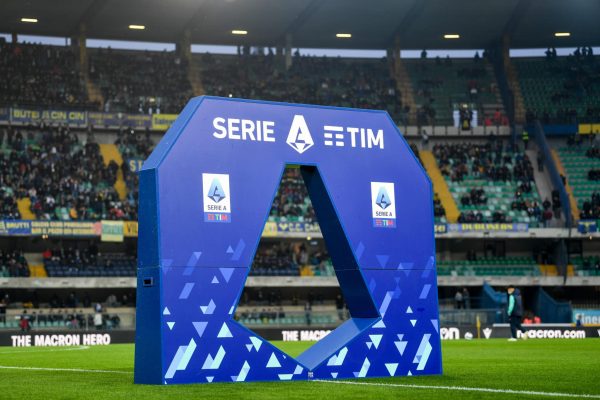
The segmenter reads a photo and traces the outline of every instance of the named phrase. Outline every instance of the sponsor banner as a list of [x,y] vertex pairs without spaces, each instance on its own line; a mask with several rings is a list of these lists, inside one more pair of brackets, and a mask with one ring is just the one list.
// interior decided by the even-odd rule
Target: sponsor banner
[[31,225],[31,230],[30,235],[37,236],[45,235],[52,236],[75,236],[79,237],[98,236],[101,231],[101,226],[100,222],[70,221],[40,221],[32,220],[34,221],[29,221]]
[[272,221],[268,221],[265,225],[262,235],[266,237],[275,237],[283,233],[292,233],[311,234],[320,233],[320,229],[318,223],[277,221],[279,222]]
[[267,237],[276,237],[278,232],[277,222],[269,221],[268,222],[267,221],[263,230],[262,236]]
[[231,194],[229,184],[229,174],[220,174],[202,173],[203,191],[204,215],[204,222],[221,223],[231,223]]
[[73,330],[63,331],[42,330],[25,333],[18,331],[7,331],[0,331],[0,346],[23,347],[50,347],[73,346],[97,346],[122,343],[133,343],[135,338],[135,330],[114,330],[107,332],[87,332],[89,331],[74,332]]
[[[538,325],[524,325],[528,338],[570,339],[596,338],[600,337],[600,329],[593,327],[576,328],[575,326],[568,324],[540,324]],[[440,336],[442,340],[483,339],[507,339],[511,337],[509,324],[495,324],[488,326],[482,326],[478,336],[477,325],[451,326],[446,326],[440,327]],[[319,340],[327,335],[332,330],[326,329],[314,329],[304,326],[292,326],[290,327],[273,327],[257,328],[253,327],[253,330],[262,337],[268,340],[299,341],[308,340]]]
[[458,224],[447,224],[447,232],[481,232],[486,231],[509,232],[528,232],[528,224],[524,223],[460,223]]
[[[527,338],[536,339],[575,339],[596,338],[600,337],[600,330],[590,327],[577,327],[571,324],[539,324],[535,325],[523,325],[526,331]],[[483,331],[488,328],[489,338],[510,338],[511,336],[509,324],[494,324],[493,326],[484,328]],[[520,332],[517,333],[518,338],[522,338],[524,334]]]
[[447,233],[448,229],[447,224],[435,224],[434,226],[434,230],[435,234],[442,234]]
[[600,132],[600,123],[588,123],[586,124],[579,124],[578,127],[578,133],[583,135],[584,134],[599,134]]
[[581,318],[581,323],[585,326],[596,325],[600,325],[600,309],[572,309],[572,323],[576,323],[578,318]]
[[144,160],[140,159],[129,159],[127,162],[127,164],[129,168],[130,171],[136,173],[140,171],[142,167]]
[[52,124],[65,124],[79,126],[87,125],[87,112],[83,111],[44,110],[16,108],[12,108],[10,111],[10,119],[11,123],[29,124],[44,122]]
[[151,129],[156,130],[160,130],[167,131],[171,125],[176,119],[179,116],[176,114],[153,114],[151,121]]
[[152,124],[150,115],[134,114],[123,114],[121,120],[123,126],[134,128],[151,128]]
[[88,113],[88,120],[90,125],[97,126],[117,128],[121,126],[121,114],[115,113],[90,112],[89,112]]
[[0,236],[58,236],[81,237],[96,237],[101,236],[104,242],[108,238],[112,237],[113,241],[123,241],[123,237],[137,237],[138,233],[138,225],[137,221],[52,221],[30,220],[0,220]]
[[279,340],[288,341],[318,341],[322,339],[330,333],[331,333],[331,330],[325,330],[303,329],[293,329],[291,330],[282,330]]
[[[0,346],[27,347],[91,346],[124,343],[133,343],[135,338],[135,330],[113,330],[105,332],[87,331],[75,332],[71,330],[56,331],[52,330],[38,330],[25,333],[15,330],[1,330],[0,335]],[[590,327],[576,328],[567,324],[524,325],[528,331],[527,336],[532,339],[540,338],[547,339],[572,339],[595,338],[600,337],[600,329]],[[330,333],[331,329],[314,329],[297,326],[282,328],[252,328],[255,333],[268,340],[299,341],[314,341],[322,339]],[[477,330],[476,325],[456,327],[452,326],[440,327],[440,333],[442,340],[457,340],[472,337],[477,340]],[[509,324],[493,324],[495,325],[482,327],[480,334],[480,339],[506,339],[510,338]]]
[[282,233],[319,233],[320,229],[318,223],[296,222],[285,222],[281,221],[277,223],[277,232]]
[[23,220],[0,220],[0,235],[6,236],[10,236],[31,235],[31,221]]
[[101,126],[109,128],[131,127],[132,128],[146,128],[150,129],[152,126],[152,116],[148,115],[140,114],[105,113],[100,112],[88,112],[89,125]]
[[137,237],[138,235],[138,222],[136,221],[124,221],[123,224],[123,231],[124,237]]
[[108,221],[104,220],[100,222],[102,226],[101,237],[101,241],[106,242],[123,242],[124,238],[124,230],[123,221]]

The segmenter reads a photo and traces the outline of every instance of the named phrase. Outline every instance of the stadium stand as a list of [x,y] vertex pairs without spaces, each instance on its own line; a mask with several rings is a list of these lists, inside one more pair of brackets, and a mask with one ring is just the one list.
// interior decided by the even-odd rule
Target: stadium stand
[[519,151],[513,152],[499,140],[483,144],[466,143],[454,144],[439,144],[434,146],[433,151],[442,174],[460,211],[459,222],[521,222],[536,226],[541,222],[552,218],[547,201],[541,202],[533,176],[533,168],[527,155]]
[[102,108],[105,112],[125,112],[145,114],[160,113],[179,113],[192,94],[191,85],[187,78],[185,60],[179,57],[174,52],[148,52],[113,50],[109,48],[90,51],[89,75],[92,80],[101,90],[104,100]]
[[540,276],[540,271],[537,264],[533,259],[525,257],[490,257],[470,260],[456,260],[438,261],[437,266],[439,275],[454,276],[526,276]]
[[254,308],[248,307],[242,308],[236,312],[235,318],[241,323],[249,327],[263,325],[313,326],[331,327],[338,325],[340,321],[344,320],[343,313],[338,313],[334,306],[325,306],[319,307],[319,311],[311,310],[308,312],[303,311],[303,307],[295,306],[288,306],[275,308],[270,307],[264,308]]
[[600,276],[600,256],[591,256],[583,257],[580,256],[576,257],[572,257],[571,262],[575,269],[575,274],[582,276]]
[[410,75],[416,97],[417,109],[417,120],[419,125],[453,125],[453,110],[458,110],[458,104],[472,104],[471,110],[477,110],[480,125],[507,125],[508,121],[505,116],[504,108],[492,66],[485,58],[465,59],[453,59],[447,58],[443,60],[438,57],[434,59],[423,58],[403,61]]
[[89,134],[85,143],[80,143],[77,135],[70,128],[41,126],[29,128],[8,128],[7,139],[0,151],[0,163],[2,167],[2,214],[15,220],[17,214],[14,206],[23,199],[29,200],[30,204],[29,210],[35,219],[52,220],[69,220],[136,219],[137,215],[135,202],[122,202],[114,187],[119,167],[115,162],[104,165],[99,145],[95,141],[93,133]]
[[290,102],[387,110],[397,123],[405,120],[404,111],[386,60],[354,59],[346,59],[326,57],[312,57],[295,55],[291,68],[287,72],[270,51],[265,55],[246,55],[232,56],[204,54],[198,62],[202,67],[203,86],[207,94],[228,97],[237,97]]
[[[386,109],[398,124],[407,124],[409,113],[419,112],[418,123],[453,125],[453,109],[464,102],[479,112],[480,125],[503,125],[507,123],[495,73],[486,57],[476,59],[419,59],[403,61],[416,96],[417,111],[404,104],[388,60],[295,56],[288,70],[281,59],[268,51],[264,54],[221,55],[199,54],[192,55],[205,94],[350,107]],[[135,164],[147,158],[161,134],[147,129],[93,127],[86,132],[64,126],[0,126],[0,220],[30,219],[72,221],[137,220],[138,180]],[[179,112],[192,93],[188,61],[171,52],[89,49],[88,77],[101,90],[103,104],[93,103],[72,47],[0,44],[0,72],[15,79],[0,82],[0,106],[82,109],[141,114]],[[480,222],[525,223],[531,228],[540,228],[551,219],[560,217],[561,204],[557,194],[542,199],[542,187],[534,179],[532,161],[521,148],[495,138],[461,141],[432,134],[430,146],[427,139],[412,147],[432,179],[435,193],[433,206],[436,224]],[[563,110],[575,108],[578,121],[598,122],[597,58],[574,57],[555,60],[515,59],[530,118],[539,117],[548,122],[572,122],[574,114]],[[38,243],[26,243],[32,253],[16,252],[13,238],[3,238],[0,249],[0,278],[108,278],[134,278],[136,259],[122,243],[101,251],[79,241],[79,246],[49,243],[51,250],[38,260],[41,250]],[[570,266],[557,267],[557,257],[540,261],[500,234],[510,249],[481,258],[466,259],[451,249],[437,262],[439,277],[469,282],[487,280],[541,279],[565,274],[565,278],[600,276],[598,258],[588,248],[570,256]],[[291,235],[267,239],[261,242],[250,271],[250,276],[309,282],[312,277],[334,278],[335,271],[321,238],[313,239],[305,231],[303,237]],[[248,326],[312,326],[333,328],[346,318],[329,295],[322,305],[316,300],[307,314],[302,300],[286,303],[297,294],[275,294],[285,300],[271,301],[271,293],[263,293],[267,303],[255,298],[240,306],[235,317]],[[600,167],[597,146],[572,143],[557,147],[569,183],[577,199],[582,218],[600,220]],[[316,217],[298,168],[286,168],[267,221],[278,224],[295,223],[317,224]],[[87,328],[93,324],[93,311],[71,309],[69,298],[53,302],[56,318],[37,319],[34,328]],[[19,299],[11,304],[11,312],[28,303]],[[105,316],[104,327],[122,327]],[[422,126],[412,126],[413,138],[422,134]],[[471,241],[473,247],[482,246],[482,238]],[[16,329],[14,320],[0,327]],[[300,288],[300,298],[311,289]]]
[[4,77],[0,82],[0,105],[7,106],[44,106],[56,109],[90,109],[95,106],[89,103],[85,87],[81,77],[78,61],[73,50],[69,47],[49,46],[21,43],[0,43],[0,75]]
[[316,218],[314,212],[307,190],[298,168],[286,168],[284,173],[277,193],[272,205],[270,213],[271,220],[275,221],[282,219],[289,221],[313,222]]
[[44,253],[44,266],[49,277],[98,277],[121,276],[135,276],[136,272],[136,257],[124,254],[99,254],[96,246],[92,245],[82,251],[75,248],[63,248],[52,251],[48,250]]
[[26,259],[21,251],[13,250],[14,251],[6,250],[0,250],[0,278],[5,277],[29,277],[30,273]]
[[573,189],[573,195],[575,196],[581,219],[594,220],[600,219],[600,176],[598,172],[600,171],[600,152],[596,146],[584,146],[572,143],[568,146],[562,146],[558,148],[558,153],[567,175],[566,177],[570,185]]
[[530,122],[537,117],[545,124],[556,123],[596,122],[600,120],[600,83],[597,78],[600,67],[600,58],[588,53],[588,48],[584,47],[582,51],[579,47],[572,56],[564,57],[557,57],[549,55],[545,58],[517,58],[512,61],[518,72],[518,77],[527,110],[527,118]]
[[334,276],[333,266],[327,252],[321,248],[313,249],[302,242],[278,242],[274,243],[266,243],[259,248],[250,271],[250,275],[263,276]]

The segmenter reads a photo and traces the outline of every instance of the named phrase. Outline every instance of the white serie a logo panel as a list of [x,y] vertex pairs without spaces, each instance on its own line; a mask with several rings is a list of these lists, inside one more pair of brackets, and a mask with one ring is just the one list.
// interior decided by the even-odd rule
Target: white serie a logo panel
[[231,206],[231,198],[229,180],[229,174],[221,174],[203,173],[202,175],[204,218],[206,222],[230,222]]
[[372,216],[375,227],[395,227],[396,214],[394,182],[371,182],[371,196]]

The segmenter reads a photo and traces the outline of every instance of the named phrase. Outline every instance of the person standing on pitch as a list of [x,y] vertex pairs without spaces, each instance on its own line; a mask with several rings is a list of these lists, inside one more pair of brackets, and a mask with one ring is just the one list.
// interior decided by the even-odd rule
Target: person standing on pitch
[[523,333],[523,339],[527,338],[526,331],[522,326],[521,322],[523,314],[523,309],[522,298],[519,289],[517,289],[511,285],[507,288],[508,303],[507,312],[509,319],[511,333],[511,337],[509,341],[517,341],[517,328]]

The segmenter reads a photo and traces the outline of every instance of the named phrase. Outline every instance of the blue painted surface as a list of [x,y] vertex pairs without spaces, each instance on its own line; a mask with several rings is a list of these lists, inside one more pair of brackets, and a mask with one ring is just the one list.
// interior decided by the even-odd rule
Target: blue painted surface
[[[160,294],[138,297],[135,381],[139,383],[169,384],[176,383],[320,379],[436,374],[441,370],[431,183],[386,112],[205,97],[192,99],[142,168],[140,183],[140,280],[153,268],[158,272],[154,284]],[[295,360],[232,319],[283,171],[287,164],[300,165],[352,318]],[[214,118],[254,121],[243,123],[272,130],[268,141],[241,140],[241,131],[233,132],[233,138],[220,139],[222,123]],[[381,219],[393,222],[377,226],[375,214],[395,209],[395,215],[385,214]],[[207,187],[222,188],[225,196],[207,195]],[[375,200],[377,193],[386,193],[385,201]],[[162,373],[149,372],[159,364]],[[148,360],[162,360],[150,366]],[[360,146],[364,131],[365,147]]]

